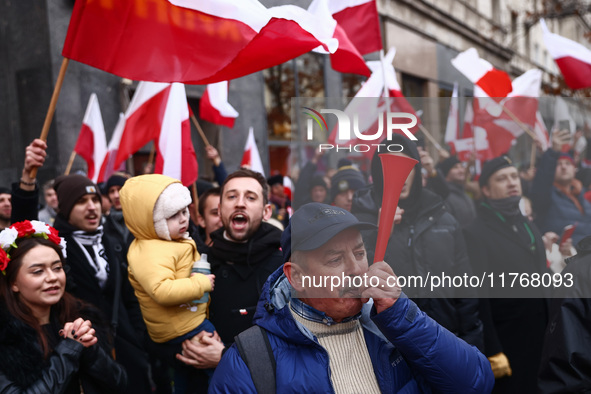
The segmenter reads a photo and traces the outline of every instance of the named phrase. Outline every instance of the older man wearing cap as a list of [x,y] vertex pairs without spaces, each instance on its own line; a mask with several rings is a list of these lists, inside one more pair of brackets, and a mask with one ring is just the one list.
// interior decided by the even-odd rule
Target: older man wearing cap
[[581,181],[575,179],[576,169],[573,158],[567,153],[562,152],[562,146],[570,141],[570,131],[565,130],[552,132],[552,148],[546,150],[539,161],[537,170],[531,188],[531,197],[536,223],[544,233],[550,231],[560,235],[566,226],[577,224],[572,237],[573,245],[591,233],[591,203],[584,198]]
[[[233,345],[225,354],[212,379],[209,392],[334,392],[338,393],[419,392],[432,391],[456,393],[488,392],[492,389],[493,378],[486,358],[475,348],[458,339],[427,316],[395,286],[395,276],[388,264],[381,262],[369,266],[359,230],[374,226],[360,221],[344,209],[319,203],[309,203],[295,212],[282,238],[282,247],[285,264],[268,279],[263,289],[254,322],[267,338],[268,347],[251,348],[241,339],[248,331],[238,337],[239,345]],[[327,278],[330,282],[340,278],[345,283],[318,285]],[[271,368],[266,369],[265,355],[270,355]],[[261,368],[269,372],[259,379]],[[362,283],[364,276],[374,287]]]
[[[485,273],[497,279],[502,275],[522,275],[525,279],[546,272],[546,254],[541,235],[535,225],[520,212],[521,185],[518,171],[507,156],[500,156],[484,163],[479,181],[484,198],[477,208],[477,218],[464,232],[469,255],[475,274]],[[485,294],[491,297],[481,299],[481,316],[484,326],[485,353],[489,358],[496,378],[495,391],[506,393],[527,393],[536,391],[537,370],[540,362],[542,342],[547,321],[546,301],[540,286],[509,286],[507,281],[504,286],[497,281]]]

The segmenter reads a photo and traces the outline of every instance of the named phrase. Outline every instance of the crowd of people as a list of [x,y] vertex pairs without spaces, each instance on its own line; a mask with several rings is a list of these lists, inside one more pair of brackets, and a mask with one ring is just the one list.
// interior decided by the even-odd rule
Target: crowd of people
[[[300,170],[292,188],[283,173],[268,178],[245,167],[228,174],[215,148],[207,147],[215,175],[213,182],[197,181],[198,199],[179,181],[160,174],[131,175],[117,171],[99,186],[83,175],[63,175],[38,187],[31,173],[44,164],[46,143],[35,139],[26,149],[21,179],[9,188],[0,188],[0,383],[0,392],[128,393],[325,392],[349,393],[398,392],[499,393],[570,392],[591,390],[591,360],[587,286],[591,281],[591,205],[585,168],[564,147],[570,135],[560,131],[552,133],[552,147],[541,154],[536,167],[518,169],[506,154],[485,162],[475,177],[458,158],[442,152],[437,164],[423,146],[396,134],[391,142],[403,147],[399,155],[418,160],[403,185],[383,261],[373,263],[388,174],[384,174],[378,154],[374,154],[366,174],[346,158],[331,171],[322,171],[324,157],[318,153]],[[496,279],[511,274],[552,278],[554,286],[486,286],[482,289],[457,286],[402,286],[391,278],[469,276]],[[376,278],[372,284],[306,286],[306,278]],[[573,277],[572,286],[556,286],[555,275]]]

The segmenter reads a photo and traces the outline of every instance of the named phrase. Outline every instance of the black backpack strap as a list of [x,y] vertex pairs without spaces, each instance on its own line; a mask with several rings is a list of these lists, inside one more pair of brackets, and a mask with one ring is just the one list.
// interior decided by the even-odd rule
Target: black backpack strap
[[243,360],[249,369],[255,387],[258,393],[263,394],[274,394],[276,391],[276,364],[267,333],[263,328],[256,325],[244,331],[235,337],[235,342],[240,355]]

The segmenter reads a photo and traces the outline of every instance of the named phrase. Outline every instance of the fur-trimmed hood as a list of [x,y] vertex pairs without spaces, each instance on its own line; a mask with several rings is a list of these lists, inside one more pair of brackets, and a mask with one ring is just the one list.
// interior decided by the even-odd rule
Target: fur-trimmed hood
[[[155,221],[163,223],[168,234],[165,220],[184,207],[188,206],[191,202],[189,191],[176,179],[161,174],[151,174],[133,177],[127,180],[120,191],[120,198],[124,219],[127,226],[136,239],[157,239],[161,237],[155,226]],[[156,213],[157,203],[160,208]],[[165,201],[158,201],[162,197]]]

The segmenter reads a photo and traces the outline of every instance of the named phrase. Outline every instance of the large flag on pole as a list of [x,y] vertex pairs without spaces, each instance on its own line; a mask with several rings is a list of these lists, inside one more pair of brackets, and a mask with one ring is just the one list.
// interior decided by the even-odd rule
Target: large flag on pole
[[345,32],[353,44],[362,55],[381,50],[383,48],[380,28],[379,15],[377,9],[376,0],[328,0],[329,9],[340,26]]
[[254,136],[253,127],[249,127],[249,132],[245,146],[243,155],[240,166],[244,166],[249,168],[253,171],[258,172],[265,175],[264,169],[262,163],[262,162]]
[[540,23],[543,33],[543,38],[549,53],[555,61],[562,74],[567,85],[572,89],[578,89],[591,87],[591,50],[576,42],[556,34],[550,32],[544,20],[541,18]]
[[511,80],[509,76],[506,72],[495,69],[488,61],[480,58],[475,48],[470,48],[456,56],[451,62],[454,67],[469,79],[472,83],[480,88],[491,98],[499,98],[506,97],[512,89]]
[[66,57],[123,77],[135,80],[203,84],[233,79],[280,64],[308,52],[321,45],[331,53],[337,49],[338,43],[333,37],[334,25],[297,6],[287,5],[267,8],[256,0],[227,0],[205,1],[179,0],[126,0],[108,1],[80,0],[75,3],[62,54]]
[[75,146],[74,151],[86,161],[88,170],[88,178],[95,182],[97,182],[100,167],[106,154],[107,148],[104,126],[98,101],[96,94],[92,93],[89,100],[83,120],[81,129]]
[[229,84],[227,80],[212,84],[208,84],[204,93],[200,101],[199,114],[201,119],[205,120],[212,123],[228,127],[233,128],[235,120],[239,114],[230,104],[228,101],[228,94]]
[[546,127],[543,119],[541,113],[537,110],[536,117],[536,121],[534,129],[534,132],[537,138],[540,143],[542,151],[546,151],[550,145],[549,138],[549,134]]
[[154,169],[154,173],[166,175],[181,181],[184,186],[188,186],[194,183],[198,177],[198,166],[195,152],[191,138],[191,127],[189,115],[189,111],[184,84],[172,83],[168,89],[170,90],[163,118],[161,120],[161,130],[156,143],[156,157]]
[[[330,55],[331,65],[334,70],[344,73],[353,73],[369,77],[371,72],[357,47],[352,43],[351,39],[345,31],[335,20],[329,9],[330,1],[322,0],[313,0],[308,9],[309,12],[325,20],[327,24],[335,26],[333,37],[338,40],[339,45],[337,50]],[[324,49],[318,46],[314,51],[320,53],[329,53]]]
[[114,166],[115,160],[125,126],[125,117],[123,113],[119,113],[119,119],[116,125],[112,136],[107,147],[107,151],[102,163],[96,183],[101,183],[107,181],[112,174],[117,171],[124,171],[124,162],[117,168]]
[[455,81],[454,85],[450,103],[450,105],[446,127],[446,130],[444,138],[444,142],[448,143],[455,140],[459,139],[459,120],[458,85]]

